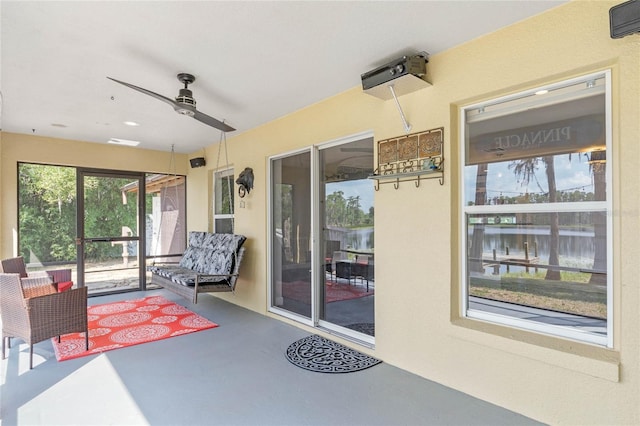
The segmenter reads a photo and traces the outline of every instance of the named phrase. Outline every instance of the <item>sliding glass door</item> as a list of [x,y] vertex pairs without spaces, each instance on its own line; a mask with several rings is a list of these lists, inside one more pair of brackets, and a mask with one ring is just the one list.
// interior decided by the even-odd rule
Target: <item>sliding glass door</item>
[[271,163],[271,222],[270,226],[271,262],[271,305],[295,316],[299,316],[310,321],[312,317],[312,258],[311,235],[311,152],[306,151],[279,158],[273,159]]
[[366,177],[373,172],[373,137],[367,134],[325,144],[306,150],[272,158],[270,164],[270,310],[308,324],[332,330],[372,344],[375,333],[375,284],[373,183]]
[[363,138],[324,147],[319,150],[319,200],[320,252],[321,259],[324,269],[319,278],[320,290],[319,307],[319,324],[329,328],[336,326],[346,329],[341,331],[348,333],[354,331],[368,338],[375,336],[375,326],[374,303],[375,298],[374,217],[374,189],[372,181],[367,178],[373,171],[373,140],[370,136]]

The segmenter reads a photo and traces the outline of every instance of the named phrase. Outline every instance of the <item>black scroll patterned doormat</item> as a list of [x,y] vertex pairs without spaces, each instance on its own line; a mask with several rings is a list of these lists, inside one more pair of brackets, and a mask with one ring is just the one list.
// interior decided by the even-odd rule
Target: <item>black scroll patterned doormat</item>
[[359,352],[333,341],[324,338],[318,335],[310,335],[291,344],[287,349],[285,354],[288,360],[293,364],[301,368],[315,372],[330,373],[347,373],[362,370],[373,366],[382,362],[382,361]]

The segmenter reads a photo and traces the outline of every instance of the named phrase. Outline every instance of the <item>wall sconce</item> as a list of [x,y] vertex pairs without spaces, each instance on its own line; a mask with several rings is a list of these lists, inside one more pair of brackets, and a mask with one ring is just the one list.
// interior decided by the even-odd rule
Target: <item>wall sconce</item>
[[245,195],[249,193],[251,189],[253,189],[254,176],[252,168],[246,167],[239,175],[235,183],[239,185],[238,192],[240,198],[244,198]]

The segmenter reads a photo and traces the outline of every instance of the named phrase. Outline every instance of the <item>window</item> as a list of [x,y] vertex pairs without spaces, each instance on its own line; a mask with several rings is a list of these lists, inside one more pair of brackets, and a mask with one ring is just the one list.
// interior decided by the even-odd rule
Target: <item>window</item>
[[[186,177],[181,175],[161,174],[149,174],[145,177],[146,223],[146,231],[147,235],[146,248],[147,254],[153,262],[159,263],[164,262],[175,262],[177,256],[181,256],[186,247]],[[129,189],[135,191],[135,186]]]
[[607,71],[466,107],[461,110],[463,127],[461,134],[461,196],[462,298],[463,316],[612,347],[612,284],[611,267],[612,253],[610,75]]
[[77,233],[76,169],[72,167],[23,163],[18,163],[18,214],[19,246],[18,255],[23,256],[30,269],[40,265],[60,264],[65,266],[75,264],[77,251],[75,240]]
[[234,233],[234,207],[233,186],[234,180],[233,169],[227,169],[214,173],[214,204],[213,212],[214,232],[221,233]]

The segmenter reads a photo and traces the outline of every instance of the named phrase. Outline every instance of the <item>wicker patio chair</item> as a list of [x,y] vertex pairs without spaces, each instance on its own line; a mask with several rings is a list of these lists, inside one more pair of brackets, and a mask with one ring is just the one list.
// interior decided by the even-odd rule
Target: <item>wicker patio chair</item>
[[65,291],[69,289],[73,286],[71,269],[62,269],[31,272],[27,272],[23,256],[12,258],[1,260],[2,268],[2,272],[7,273],[16,273],[20,274],[20,278],[49,277],[58,291]]
[[55,286],[51,284],[48,277],[26,278],[20,278],[19,274],[12,274],[0,273],[0,313],[2,321],[2,358],[5,359],[5,346],[10,347],[12,337],[16,337],[21,339],[30,346],[30,358],[29,367],[33,369],[33,345],[46,339],[74,332],[85,332],[85,346],[88,350],[87,293],[87,288],[83,287],[62,292],[57,292]]

